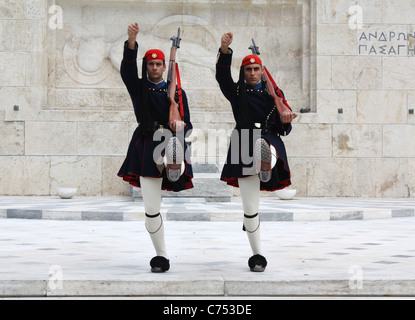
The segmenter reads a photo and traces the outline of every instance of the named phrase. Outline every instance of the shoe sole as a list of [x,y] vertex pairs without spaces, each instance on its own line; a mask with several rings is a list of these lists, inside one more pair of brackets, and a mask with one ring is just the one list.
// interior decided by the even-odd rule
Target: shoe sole
[[265,267],[264,267],[260,265],[256,265],[255,267],[250,269],[252,272],[256,272],[260,273],[258,272],[263,272],[265,271]]
[[164,268],[157,267],[153,267],[152,269],[151,267],[151,272],[154,273],[163,273],[167,271],[167,270],[162,269]]
[[180,179],[181,173],[181,168],[184,157],[184,151],[182,145],[177,137],[172,137],[169,141],[166,150],[167,163],[166,167],[166,171],[167,177],[170,182],[176,182]]

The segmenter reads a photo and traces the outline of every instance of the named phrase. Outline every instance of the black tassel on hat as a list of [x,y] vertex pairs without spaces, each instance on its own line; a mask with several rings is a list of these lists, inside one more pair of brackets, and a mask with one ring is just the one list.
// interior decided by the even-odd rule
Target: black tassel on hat
[[145,136],[152,134],[150,126],[153,122],[152,116],[150,110],[149,88],[147,78],[147,60],[143,57],[142,68],[142,80],[141,90],[140,113],[140,124],[139,129],[140,135]]
[[240,69],[239,79],[237,85],[237,89],[238,113],[236,117],[237,121],[237,128],[242,129],[244,128],[247,129],[251,127],[251,120],[250,122],[251,117],[248,102],[245,85],[244,67],[242,65]]

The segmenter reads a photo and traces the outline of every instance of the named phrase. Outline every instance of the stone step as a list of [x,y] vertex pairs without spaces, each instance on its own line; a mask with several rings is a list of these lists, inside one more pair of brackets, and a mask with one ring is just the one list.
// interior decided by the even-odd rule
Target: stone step
[[139,297],[152,298],[162,297],[167,298],[179,297],[183,299],[187,297],[233,298],[252,297],[262,298],[267,297],[383,297],[391,297],[414,296],[415,292],[415,279],[406,280],[388,279],[365,279],[362,289],[353,289],[349,278],[329,279],[282,279],[277,276],[272,277],[266,276],[256,280],[249,280],[250,273],[245,273],[243,277],[237,278],[230,275],[196,277],[192,275],[172,276],[171,273],[158,278],[146,275],[148,279],[143,279],[143,273],[126,277],[121,276],[109,278],[93,279],[89,276],[82,279],[63,279],[58,281],[53,279],[25,280],[0,280],[0,297],[83,297]]
[[[233,188],[227,185],[227,184],[220,180],[220,173],[214,172],[216,173],[194,173],[193,183],[195,188],[176,193],[172,192],[162,191],[162,198],[175,198],[179,201],[184,202],[189,202],[189,198],[204,199],[208,202],[231,202],[233,195]],[[140,188],[134,187],[133,188],[132,194],[135,199],[142,199],[142,196]]]
[[[359,221],[386,219],[407,218],[415,216],[415,199],[375,199],[353,198],[298,198],[288,201],[281,200],[275,198],[261,198],[260,210],[261,221],[283,221],[287,222],[306,221],[346,221],[361,220]],[[0,219],[64,220],[127,221],[139,221],[144,220],[144,207],[142,199],[127,197],[75,197],[69,200],[52,197],[0,197]],[[241,221],[242,213],[242,203],[240,197],[235,197],[229,202],[211,202],[204,198],[187,198],[162,198],[161,213],[166,221]]]

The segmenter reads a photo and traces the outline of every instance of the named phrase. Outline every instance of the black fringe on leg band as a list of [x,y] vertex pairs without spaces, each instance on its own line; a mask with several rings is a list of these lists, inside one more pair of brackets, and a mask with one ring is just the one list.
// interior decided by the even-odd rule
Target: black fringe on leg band
[[[260,227],[260,221],[258,225],[258,226],[254,231],[250,231],[246,229],[245,225],[244,224],[242,230],[249,233],[255,233]],[[260,214],[258,213],[256,214],[251,216],[249,215],[244,214],[244,217],[248,219],[252,219],[257,217]]]

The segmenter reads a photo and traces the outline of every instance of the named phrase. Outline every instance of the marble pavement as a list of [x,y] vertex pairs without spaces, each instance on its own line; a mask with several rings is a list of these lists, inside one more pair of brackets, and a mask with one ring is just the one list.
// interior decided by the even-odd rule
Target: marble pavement
[[[235,201],[226,203],[202,202],[172,203],[173,199],[166,199],[162,206],[165,219],[167,244],[172,269],[166,274],[152,274],[148,265],[154,251],[142,221],[142,204],[130,198],[90,198],[76,197],[68,201],[53,197],[0,197],[0,297],[7,297],[117,297],[208,297],[215,298],[309,296],[366,296],[415,296],[415,277],[413,270],[415,259],[415,248],[413,244],[415,199],[325,198],[300,198],[290,201],[263,199],[261,208],[263,250],[269,262],[266,272],[262,274],[250,273],[247,263],[250,253],[248,241],[241,227],[241,202]],[[180,206],[182,215],[172,208]]]

